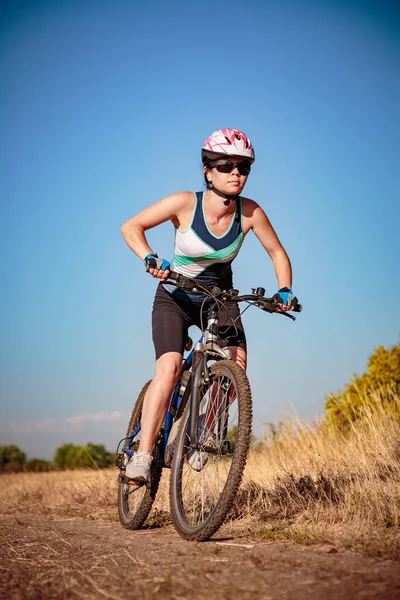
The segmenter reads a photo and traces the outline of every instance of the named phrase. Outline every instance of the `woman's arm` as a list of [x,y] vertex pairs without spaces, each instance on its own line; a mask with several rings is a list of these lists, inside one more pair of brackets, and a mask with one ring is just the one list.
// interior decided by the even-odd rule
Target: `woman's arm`
[[277,279],[279,289],[286,287],[291,289],[292,285],[292,273],[291,264],[289,258],[269,220],[265,213],[257,203],[251,200],[245,199],[246,205],[244,213],[244,217],[248,222],[248,228],[253,230],[253,231],[269,255],[273,262],[275,272]]
[[192,192],[180,192],[165,198],[145,209],[124,223],[121,228],[121,232],[128,246],[139,258],[143,259],[149,254],[154,254],[153,250],[149,245],[146,239],[145,231],[169,220],[179,227],[179,216],[193,196]]

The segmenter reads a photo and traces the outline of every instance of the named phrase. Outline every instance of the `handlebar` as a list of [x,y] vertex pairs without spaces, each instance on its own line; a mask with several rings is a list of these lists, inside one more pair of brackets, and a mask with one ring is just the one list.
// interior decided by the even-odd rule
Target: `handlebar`
[[[252,289],[254,293],[240,296],[237,289],[233,289],[226,291],[221,289],[217,286],[210,287],[203,283],[195,279],[183,275],[174,271],[170,271],[169,279],[175,282],[181,289],[203,293],[210,297],[223,302],[229,301],[238,303],[242,301],[251,303],[263,310],[270,313],[276,313],[281,314],[294,320],[296,318],[286,312],[280,311],[278,308],[281,303],[276,297],[269,298],[264,296],[265,290],[262,288]],[[293,308],[293,312],[302,312],[302,305],[299,304]]]

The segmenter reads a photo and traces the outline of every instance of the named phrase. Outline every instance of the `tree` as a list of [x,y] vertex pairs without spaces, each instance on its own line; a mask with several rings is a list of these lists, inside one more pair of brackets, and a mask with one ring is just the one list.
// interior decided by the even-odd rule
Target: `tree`
[[18,446],[14,445],[7,446],[0,446],[0,470],[3,472],[16,472],[23,471],[26,461],[26,455]]
[[48,461],[42,459],[38,459],[34,458],[35,459],[30,459],[26,464],[26,470],[32,472],[46,472],[50,470],[50,465]]
[[87,446],[87,450],[93,462],[100,468],[105,468],[110,466],[114,461],[114,455],[106,451],[104,444],[93,444],[89,442]]
[[65,444],[59,447],[56,451],[53,463],[55,468],[62,469],[70,468],[69,469],[88,467],[91,468],[105,468],[110,466],[114,463],[115,459],[114,455],[106,451],[104,445],[89,443],[86,445],[80,445],[76,446],[72,444]]
[[325,407],[327,413],[328,421],[335,426],[345,429],[349,427],[351,422],[357,421],[365,413],[366,398],[368,398],[368,406],[378,408],[395,413],[399,411],[398,400],[400,396],[400,345],[396,345],[388,349],[380,345],[368,359],[368,370],[359,377],[355,375],[350,383],[346,384],[344,390],[335,395],[331,393],[328,395]]
[[76,447],[70,443],[66,443],[56,449],[55,455],[53,460],[53,464],[56,469],[63,469],[68,468],[67,461],[67,457],[68,453],[72,451]]

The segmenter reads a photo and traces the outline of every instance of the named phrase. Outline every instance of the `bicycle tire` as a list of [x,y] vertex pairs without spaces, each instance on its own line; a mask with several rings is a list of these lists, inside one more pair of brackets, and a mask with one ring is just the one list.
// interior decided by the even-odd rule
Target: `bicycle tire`
[[[143,486],[133,491],[132,485],[124,483],[121,473],[118,478],[118,513],[120,522],[124,528],[133,530],[141,527],[147,518],[154,502],[158,489],[162,471],[162,464],[160,446],[160,436],[158,436],[153,449],[153,459],[151,469],[151,488],[146,488]],[[145,394],[151,382],[151,379],[143,387],[137,399],[131,415],[123,448],[123,452],[125,452],[129,437],[140,421]],[[136,509],[132,512],[129,507],[129,495],[141,493],[141,499],[138,498]]]
[[[213,364],[210,369],[210,374],[214,380],[218,376],[229,377],[235,386],[238,409],[238,424],[236,441],[226,481],[215,505],[211,504],[211,511],[207,518],[199,524],[191,524],[185,511],[182,488],[185,493],[185,488],[183,472],[184,468],[190,473],[187,465],[190,454],[185,444],[189,422],[190,402],[186,406],[177,438],[170,479],[170,502],[171,516],[176,529],[181,536],[187,540],[205,541],[211,537],[222,524],[229,512],[241,482],[250,445],[252,422],[252,410],[251,391],[247,376],[240,366],[231,360],[222,360]],[[201,498],[205,495],[203,489]],[[203,386],[202,391],[208,386]],[[205,491],[209,493],[207,486]],[[217,480],[219,476],[217,472]]]

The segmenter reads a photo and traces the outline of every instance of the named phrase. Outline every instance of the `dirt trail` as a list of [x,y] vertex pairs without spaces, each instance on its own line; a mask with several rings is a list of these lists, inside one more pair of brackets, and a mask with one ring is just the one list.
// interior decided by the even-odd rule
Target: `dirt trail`
[[99,599],[126,600],[126,598],[190,600],[275,599],[373,599],[397,600],[400,596],[400,569],[398,563],[372,559],[326,546],[300,546],[292,543],[258,542],[230,537],[227,528],[222,528],[209,543],[192,543],[183,541],[171,527],[131,532],[125,530],[117,523],[95,521],[27,516],[6,516],[1,519],[0,544],[2,559],[0,569],[0,597],[8,600],[21,599]]

